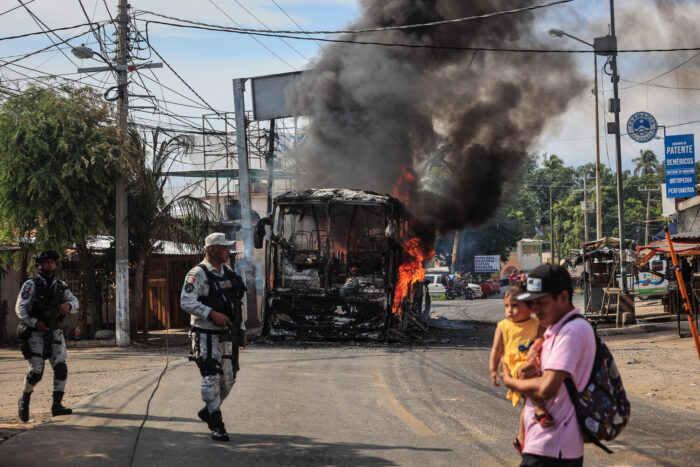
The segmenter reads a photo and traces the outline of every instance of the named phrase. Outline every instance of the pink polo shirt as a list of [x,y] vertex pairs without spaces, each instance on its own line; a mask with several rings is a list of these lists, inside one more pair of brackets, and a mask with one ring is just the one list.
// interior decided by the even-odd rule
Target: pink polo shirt
[[[525,428],[526,432],[523,452],[543,456],[566,459],[575,459],[583,456],[583,436],[577,422],[574,408],[567,391],[566,386],[563,382],[557,395],[545,402],[547,410],[554,420],[554,426],[544,427],[534,420],[534,408],[528,398],[524,411]],[[561,328],[563,324],[573,313],[580,313],[580,309],[574,309],[545,331],[541,356],[542,370],[558,370],[570,373],[579,392],[584,388],[590,377],[595,356],[596,344],[592,326],[584,319],[574,319]]]

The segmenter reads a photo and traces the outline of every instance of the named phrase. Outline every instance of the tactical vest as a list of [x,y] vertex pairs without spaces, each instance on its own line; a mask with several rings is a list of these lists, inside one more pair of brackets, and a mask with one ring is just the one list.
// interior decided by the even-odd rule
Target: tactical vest
[[232,321],[234,329],[238,329],[242,321],[242,313],[241,300],[246,289],[240,277],[226,267],[223,268],[223,276],[219,277],[210,272],[207,267],[200,264],[199,267],[205,272],[209,286],[209,292],[207,296],[202,296],[198,297],[198,301],[218,312],[224,314]]
[[62,300],[63,296],[63,290],[58,289],[64,289],[62,282],[54,278],[52,285],[47,285],[44,278],[38,275],[32,278],[35,287],[34,298],[32,301],[29,312],[30,317],[35,318],[40,321],[43,321],[50,330],[56,329],[59,321],[57,315],[58,302]]

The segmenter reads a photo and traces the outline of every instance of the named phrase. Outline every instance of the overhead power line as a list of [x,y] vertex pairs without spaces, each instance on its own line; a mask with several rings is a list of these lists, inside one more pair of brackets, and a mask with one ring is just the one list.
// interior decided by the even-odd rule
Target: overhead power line
[[[209,27],[190,24],[182,24],[153,20],[142,20],[147,24],[158,24],[182,28],[206,30],[267,37],[281,37],[299,40],[309,40],[333,43],[342,43],[354,45],[371,45],[389,47],[398,47],[420,49],[449,50],[517,53],[586,54],[596,53],[592,50],[548,49],[502,47],[462,46],[430,45],[426,44],[391,43],[385,42],[303,37],[284,34],[260,32],[247,32],[224,26]],[[635,49],[621,49],[616,53],[640,53],[663,52],[696,51],[700,51],[700,46],[696,47]],[[191,23],[186,20],[180,20],[184,23]]]
[[[262,42],[252,35],[251,37],[269,52],[273,55],[292,69],[296,71],[297,69],[283,58],[276,53]],[[212,5],[216,8],[230,20],[239,27],[234,29],[242,29],[239,24],[217,5],[211,0],[209,0]]]
[[[467,17],[416,24],[391,26],[370,28],[349,30],[322,30],[318,31],[278,30],[265,30],[250,28],[244,28],[240,27],[236,29],[242,32],[265,32],[279,34],[311,34],[315,35],[324,34],[353,34],[396,30],[413,29],[460,23],[470,21],[513,14],[527,11],[539,9],[572,2],[574,0],[560,0],[558,1],[526,7],[502,11]],[[182,20],[181,19],[141,9],[139,13],[143,13],[172,20],[187,22],[204,26],[213,27],[217,26],[204,23]]]
[[78,25],[63,27],[55,28],[47,30],[29,33],[11,36],[0,37],[0,41],[10,40],[22,38],[39,35],[43,35],[47,33],[53,33],[53,32],[69,30],[79,28],[79,27],[90,26],[93,24],[101,24],[99,23],[83,23]]
[[[23,7],[23,5],[20,5],[9,9],[2,12],[0,12],[0,16],[6,14],[15,10]],[[36,0],[28,0],[25,4],[25,5],[31,3],[35,1]]]
[[36,51],[25,54],[18,58],[14,60],[0,64],[0,67],[15,63],[29,57],[45,51],[58,46],[59,45],[70,42],[72,40],[76,39],[89,33],[90,32],[82,32],[74,36],[72,36],[66,39],[56,43],[52,43],[52,44]]

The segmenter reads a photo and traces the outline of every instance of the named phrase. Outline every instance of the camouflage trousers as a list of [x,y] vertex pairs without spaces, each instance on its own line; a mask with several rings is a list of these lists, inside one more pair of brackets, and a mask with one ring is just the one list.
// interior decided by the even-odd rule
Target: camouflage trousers
[[236,374],[238,370],[238,347],[234,349],[230,336],[225,334],[211,334],[194,330],[191,334],[192,342],[192,353],[198,365],[202,377],[201,386],[201,396],[210,413],[219,410],[222,403],[229,394],[236,380]]
[[[27,393],[32,392],[35,386],[41,379],[43,375],[45,363],[45,343],[44,341],[46,334],[32,330],[31,336],[28,341],[32,356],[28,359],[29,371],[25,377],[23,392]],[[67,354],[66,345],[62,329],[56,329],[51,334],[52,342],[49,344],[50,348],[49,362],[54,372],[54,391],[64,391],[67,377],[67,369],[66,364]]]

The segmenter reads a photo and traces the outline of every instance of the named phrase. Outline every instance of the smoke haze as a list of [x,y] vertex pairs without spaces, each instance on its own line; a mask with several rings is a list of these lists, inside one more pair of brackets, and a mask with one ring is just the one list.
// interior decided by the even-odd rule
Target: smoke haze
[[[548,122],[563,113],[571,100],[590,86],[579,74],[573,57],[565,54],[535,54],[432,50],[344,44],[334,44],[323,49],[312,68],[290,96],[290,104],[298,113],[311,117],[307,144],[297,156],[305,174],[303,182],[308,187],[346,187],[391,192],[401,175],[402,165],[415,173],[417,181],[423,177],[427,163],[441,146],[445,164],[452,173],[453,182],[444,184],[438,194],[413,186],[411,204],[414,214],[442,231],[480,225],[494,215],[501,201],[503,183],[516,178],[533,143]],[[538,11],[458,24],[411,30],[377,32],[342,38],[431,45],[544,48],[553,44],[541,42],[542,31],[533,29]],[[351,27],[359,28],[421,23],[476,15],[513,8],[515,3],[505,0],[363,0],[362,5],[363,17]]]

